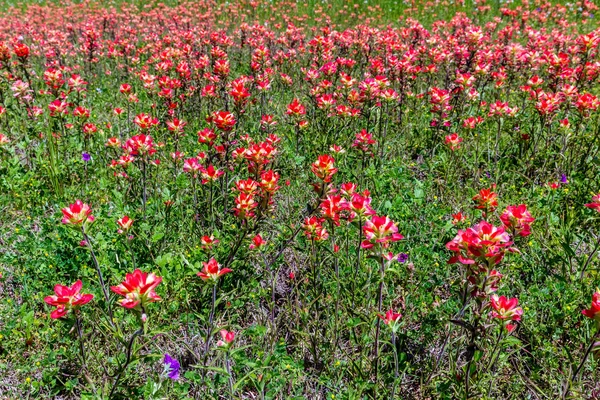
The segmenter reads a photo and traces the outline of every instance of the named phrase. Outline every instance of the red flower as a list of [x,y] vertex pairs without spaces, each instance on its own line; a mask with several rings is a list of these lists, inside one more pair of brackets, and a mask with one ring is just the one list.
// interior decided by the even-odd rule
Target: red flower
[[575,105],[579,111],[583,113],[589,110],[596,110],[600,105],[600,100],[595,96],[589,93],[584,93],[586,94],[579,95]]
[[228,132],[232,130],[237,122],[234,115],[230,112],[226,111],[216,111],[209,117],[210,121],[214,123],[217,127],[219,129],[223,131]]
[[598,212],[600,212],[600,192],[592,197],[592,202],[590,203],[585,204],[585,206]]
[[67,114],[68,112],[68,104],[65,100],[56,99],[49,104],[48,107],[50,114],[51,117],[55,117]]
[[520,321],[523,311],[521,307],[518,307],[518,298],[509,298],[502,296],[492,295],[490,299],[490,304],[493,309],[490,314],[493,318],[498,319],[503,322],[504,325],[509,332],[513,331],[516,325],[510,323],[510,321]]
[[29,57],[30,51],[29,47],[25,44],[20,42],[13,44],[13,49],[17,57],[23,60]]
[[29,47],[24,43],[18,42],[20,43],[17,43],[13,44],[13,49],[15,52],[16,56],[22,59],[26,59],[29,55]]
[[88,136],[92,135],[92,134],[97,132],[97,127],[95,124],[89,123],[85,123],[82,128],[85,135]]
[[207,184],[207,183],[216,181],[219,177],[223,175],[225,173],[221,170],[217,169],[212,165],[209,165],[207,168],[203,167],[204,166],[200,167],[201,176],[202,178],[202,184]]
[[490,188],[486,189],[482,189],[478,194],[473,197],[473,200],[476,204],[474,208],[484,210],[484,212],[492,212],[498,205],[497,198],[497,194],[492,191],[495,190],[496,186],[494,183]]
[[249,245],[249,249],[251,250],[258,249],[267,244],[267,243],[262,237],[260,234],[258,234],[252,239],[252,243]]
[[321,225],[324,220],[315,216],[307,217],[304,222],[303,226],[304,232],[307,238],[313,240],[317,241],[322,241],[327,239],[329,235],[328,231]]
[[119,90],[122,94],[127,94],[131,93],[132,87],[130,84],[124,83],[125,84],[121,84]]
[[217,341],[216,345],[220,347],[230,347],[233,342],[235,338],[235,333],[232,331],[228,331],[224,329],[220,330],[220,333],[222,340]]
[[349,197],[350,197],[355,193],[357,189],[357,185],[351,182],[346,182],[341,185],[340,188],[341,193],[348,198]]
[[155,153],[154,144],[151,136],[143,134],[140,134],[130,138],[124,145],[125,150],[129,152],[132,156],[144,155],[146,154],[151,155]]
[[203,235],[201,239],[201,245],[202,249],[207,250],[211,250],[213,246],[220,242],[217,238],[216,240],[213,235],[207,236],[209,235]]
[[[560,188],[560,183],[558,182],[552,182],[548,183],[548,185],[551,189],[555,190]],[[586,206],[588,206],[587,203]]]
[[596,323],[600,325],[600,289],[597,289],[595,293],[594,293],[592,297],[592,301],[589,309],[582,310],[582,314],[591,319],[595,319]]
[[235,207],[234,212],[237,217],[243,219],[247,219],[251,218],[255,215],[253,211],[258,205],[255,200],[253,194],[243,193],[242,191],[235,199]]
[[475,117],[471,116],[464,120],[462,126],[468,129],[475,129],[477,125],[484,121],[482,117]]
[[523,237],[530,235],[531,231],[530,224],[536,220],[532,217],[525,204],[522,204],[517,206],[508,206],[504,212],[500,217],[501,220],[506,229],[509,229]]
[[194,157],[195,158],[189,158],[184,161],[183,170],[183,171],[187,173],[191,173],[195,178],[200,170],[201,172],[202,168],[203,168],[198,159]]
[[333,157],[329,155],[320,155],[317,160],[313,163],[311,167],[313,173],[320,179],[327,183],[331,181],[332,176],[339,170],[333,166],[335,161]]
[[206,128],[201,131],[197,132],[198,138],[198,142],[201,143],[205,143],[211,146],[214,141],[215,141],[217,137],[213,130],[209,128]]
[[464,139],[457,135],[459,134],[453,133],[454,134],[447,135],[445,138],[445,144],[448,145],[451,150],[454,151],[460,148],[460,144],[463,140]]
[[62,209],[63,216],[62,223],[65,224],[77,226],[80,226],[88,222],[93,222],[95,218],[92,214],[91,216],[92,211],[91,208],[80,200],[76,200],[75,203],[69,205],[69,206]]
[[354,218],[358,216],[360,220],[364,220],[365,217],[375,215],[375,211],[370,205],[372,200],[371,197],[367,196],[357,193],[353,193],[349,204],[349,208],[351,211],[351,217]]
[[158,125],[159,122],[157,118],[154,118],[147,114],[143,113],[136,115],[133,122],[142,130],[146,130],[149,129],[154,126]]
[[362,129],[359,133],[356,134],[355,139],[352,145],[354,147],[365,153],[370,151],[371,147],[377,142],[373,138],[371,133],[368,133],[366,129]]
[[137,269],[132,273],[127,273],[124,281],[120,284],[116,286],[111,286],[111,290],[117,294],[126,297],[123,299],[119,300],[119,304],[124,307],[130,309],[143,310],[144,304],[155,302],[162,299],[155,293],[155,288],[162,282],[162,277],[158,277],[153,273],[147,273]]
[[233,271],[228,268],[220,268],[220,264],[212,257],[208,262],[203,262],[203,267],[202,271],[196,274],[204,281],[211,280],[215,282],[221,277]]
[[278,185],[278,181],[280,177],[278,173],[272,170],[271,170],[261,172],[260,182],[259,185],[263,191],[272,195],[280,188]]
[[482,221],[478,224],[465,230],[459,230],[455,238],[446,244],[446,248],[456,254],[447,263],[454,263],[459,262],[466,265],[474,264],[478,261],[485,265],[494,265],[499,263],[507,250],[511,250],[510,245],[512,244],[509,234],[501,227],[496,227],[486,221]]
[[340,222],[341,213],[348,209],[348,202],[339,195],[329,195],[324,199],[323,199],[320,205],[321,212],[324,217],[335,224],[336,226],[340,226]]
[[129,230],[131,227],[134,221],[126,215],[117,220],[117,224],[118,224],[120,228],[118,231],[119,235]]
[[45,297],[44,301],[48,304],[57,308],[51,313],[51,318],[56,319],[60,318],[66,315],[69,310],[77,310],[78,306],[84,305],[93,299],[94,295],[92,294],[84,294],[80,293],[82,286],[82,281],[78,279],[71,287],[58,284],[54,287],[55,295]]
[[370,219],[366,220],[363,228],[363,232],[365,239],[360,246],[365,249],[370,249],[378,242],[383,248],[387,248],[389,246],[389,242],[395,242],[403,239],[403,236],[399,233],[396,224],[389,217],[373,215]]
[[455,214],[452,214],[452,219],[453,217],[452,223],[453,225],[457,225],[459,223],[465,220],[467,218],[460,212],[459,212]]
[[166,122],[167,128],[170,131],[176,134],[180,134],[182,133],[184,128],[187,124],[187,123],[176,118],[172,119],[174,120],[168,121]]
[[399,322],[402,317],[402,315],[393,311],[393,309],[389,309],[386,313],[385,316],[381,315],[377,316],[382,319],[384,323],[390,327],[394,333],[398,330],[399,326]]
[[292,117],[300,117],[306,114],[306,107],[300,103],[298,99],[296,97],[287,107],[286,114]]
[[73,116],[84,119],[86,119],[90,117],[90,110],[85,108],[81,106],[77,106],[73,111]]
[[258,189],[259,185],[257,182],[250,178],[249,178],[245,180],[240,180],[235,183],[236,187],[237,190],[242,193],[251,194],[255,194]]

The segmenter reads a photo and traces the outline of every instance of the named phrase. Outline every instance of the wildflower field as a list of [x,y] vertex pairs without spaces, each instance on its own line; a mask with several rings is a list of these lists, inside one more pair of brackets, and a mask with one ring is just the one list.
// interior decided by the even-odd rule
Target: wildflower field
[[186,0],[159,2],[5,2],[0,15],[0,399],[599,399],[600,313],[600,12],[594,1],[351,1]]

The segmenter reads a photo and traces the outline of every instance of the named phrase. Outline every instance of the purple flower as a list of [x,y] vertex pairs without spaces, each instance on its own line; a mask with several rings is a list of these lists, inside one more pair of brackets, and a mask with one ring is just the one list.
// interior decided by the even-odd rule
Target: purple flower
[[568,183],[568,180],[566,175],[564,174],[562,174],[561,179],[561,183],[566,184]]
[[404,253],[399,253],[397,257],[398,262],[403,263],[405,263],[408,259],[408,254]]
[[90,154],[86,152],[82,152],[82,159],[84,162],[88,162],[92,159],[91,158]]
[[177,380],[179,377],[180,364],[177,360],[173,358],[168,354],[166,353],[164,357],[164,361],[163,361],[165,369],[164,373],[165,373],[167,377],[173,380]]

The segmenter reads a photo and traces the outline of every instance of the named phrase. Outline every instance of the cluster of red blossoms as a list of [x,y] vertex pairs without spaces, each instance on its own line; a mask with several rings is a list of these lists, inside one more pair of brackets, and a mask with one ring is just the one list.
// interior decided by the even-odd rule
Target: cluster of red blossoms
[[329,237],[329,232],[324,224],[327,220],[330,224],[330,230],[340,225],[342,220],[348,223],[358,222],[361,230],[361,234],[364,239],[361,243],[361,248],[370,250],[373,257],[384,257],[390,260],[394,258],[392,254],[387,252],[391,243],[401,240],[403,236],[399,233],[397,225],[387,216],[378,216],[371,206],[372,199],[368,190],[357,192],[357,185],[351,182],[342,183],[338,189],[332,183],[333,177],[337,171],[334,158],[329,155],[321,155],[312,165],[312,171],[319,181],[313,184],[316,192],[322,196],[318,209],[318,215],[313,215],[306,218],[303,225],[306,237],[317,242],[325,240]]
[[[530,224],[534,221],[525,204],[516,206],[508,206],[499,218],[504,226],[495,226],[485,219],[473,226],[464,230],[460,229],[454,239],[445,245],[453,254],[448,263],[459,263],[465,266],[466,278],[472,296],[483,299],[490,296],[488,306],[492,308],[491,317],[502,321],[507,330],[512,331],[515,326],[509,321],[518,321],[523,313],[516,298],[511,299],[493,294],[497,291],[502,275],[495,268],[503,259],[507,252],[514,252],[518,251],[513,247],[513,235],[528,236],[531,232]],[[482,210],[483,218],[489,217],[496,209],[498,205],[498,198],[494,185],[490,188],[481,190],[473,199],[475,203],[474,209]],[[464,219],[462,212],[452,216],[457,224]]]
[[[127,273],[124,280],[118,285],[109,287],[113,292],[123,297],[118,302],[122,307],[138,312],[143,322],[147,319],[145,305],[162,300],[154,289],[162,282],[162,278],[153,273],[144,272],[137,268],[131,273]],[[51,314],[51,318],[56,319],[64,317],[71,311],[78,315],[80,306],[87,304],[93,299],[94,295],[81,293],[82,281],[78,280],[72,286],[65,286],[58,284],[54,287],[54,295],[45,297],[45,303],[55,307]],[[86,222],[94,220],[91,207],[77,199],[74,203],[62,209],[63,217],[62,223],[77,228],[84,227]],[[207,262],[203,262],[203,269],[196,274],[204,281],[216,282],[223,276],[231,272],[230,268],[222,268],[216,259],[212,258]],[[125,216],[116,221],[120,228],[118,233],[122,233],[130,229],[134,221],[127,216]],[[205,235],[201,242],[211,246],[219,241]],[[254,246],[261,246],[265,243],[258,234],[253,241]]]

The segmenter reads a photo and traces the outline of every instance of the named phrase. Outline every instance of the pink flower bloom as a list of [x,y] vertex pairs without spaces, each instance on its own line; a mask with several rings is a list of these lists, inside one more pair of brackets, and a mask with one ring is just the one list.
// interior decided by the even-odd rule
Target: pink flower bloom
[[202,271],[196,274],[204,281],[211,280],[215,282],[221,277],[233,271],[228,268],[221,268],[220,264],[212,257],[208,262],[203,262],[203,267]]
[[216,169],[212,164],[207,167],[206,168],[202,166],[199,170],[201,174],[202,180],[202,184],[207,184],[207,183],[216,181],[218,178],[224,174],[224,171],[217,169]]
[[222,329],[221,331],[220,329],[221,340],[217,341],[216,345],[219,347],[227,347],[231,346],[235,338],[235,332]]
[[365,239],[361,245],[362,248],[367,249],[374,247],[376,243],[380,243],[383,248],[387,248],[389,246],[389,242],[395,242],[403,239],[403,236],[399,233],[396,224],[389,217],[373,215],[371,219],[367,219],[363,228],[363,232]]
[[466,265],[474,264],[478,261],[486,265],[491,265],[498,264],[504,256],[505,251],[512,250],[510,247],[511,243],[509,234],[501,227],[496,227],[486,221],[482,221],[478,224],[465,230],[459,230],[455,238],[446,244],[446,248],[456,254],[447,263],[454,263],[459,262]]
[[324,219],[313,216],[306,218],[303,225],[304,233],[308,239],[317,241],[322,241],[327,239],[329,235],[328,231],[321,225]]
[[63,216],[62,223],[75,226],[81,226],[88,222],[93,222],[95,218],[92,214],[91,216],[92,211],[91,208],[80,200],[76,200],[75,203],[69,205],[69,206],[62,209]]
[[119,304],[126,308],[140,310],[147,304],[161,300],[161,299],[155,292],[155,288],[161,283],[162,278],[157,276],[153,273],[147,273],[137,269],[132,273],[127,273],[125,279],[120,285],[110,287],[112,291],[119,295],[124,296],[124,299],[119,300]]
[[198,158],[192,157],[194,158],[189,158],[184,161],[183,167],[183,171],[187,173],[191,173],[195,178],[201,169],[202,171],[203,166],[199,162]]
[[45,297],[44,301],[48,304],[57,308],[51,313],[51,318],[56,319],[63,317],[71,310],[76,310],[80,306],[86,304],[93,299],[94,295],[92,294],[84,294],[80,293],[82,286],[82,281],[78,279],[71,287],[58,284],[54,287],[55,295]]
[[448,145],[451,150],[454,151],[460,148],[460,144],[463,140],[464,139],[457,135],[459,134],[454,133],[449,135],[445,136],[445,144]]
[[500,217],[501,220],[506,229],[511,229],[516,233],[523,237],[527,236],[531,234],[531,229],[530,224],[536,220],[532,217],[525,204],[522,204],[517,206],[508,206],[504,212]]
[[523,311],[521,307],[518,307],[518,298],[509,298],[502,296],[492,295],[490,299],[490,304],[493,309],[490,314],[493,318],[498,319],[503,322],[504,325],[509,332],[512,332],[516,326],[509,322],[514,321],[520,321]]
[[126,215],[117,220],[117,224],[118,224],[120,228],[118,231],[119,235],[129,230],[131,227],[134,221]]

